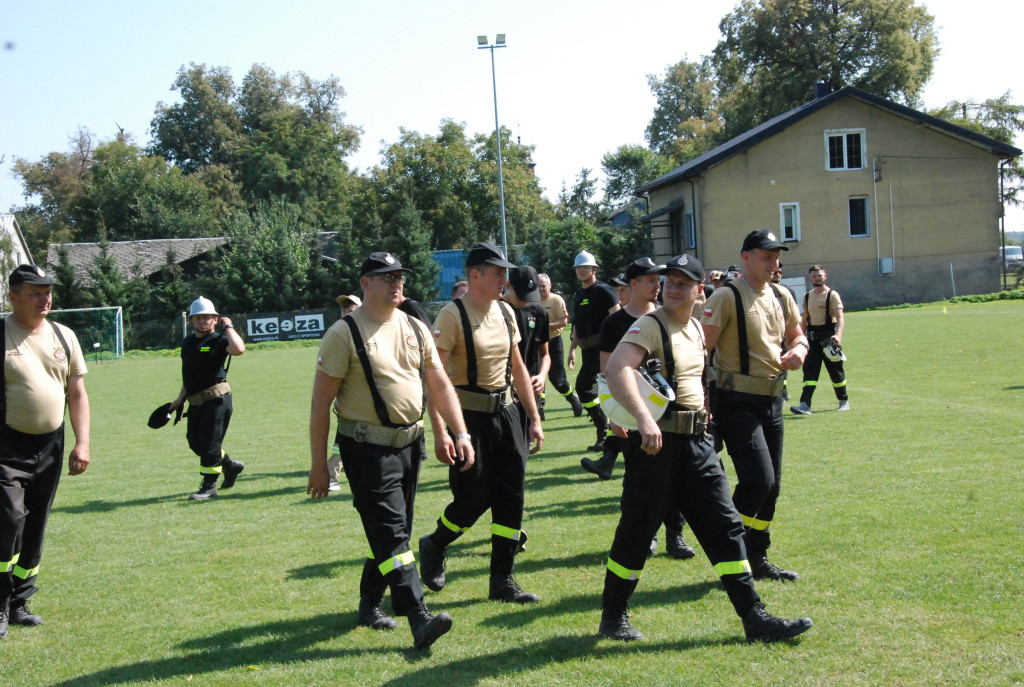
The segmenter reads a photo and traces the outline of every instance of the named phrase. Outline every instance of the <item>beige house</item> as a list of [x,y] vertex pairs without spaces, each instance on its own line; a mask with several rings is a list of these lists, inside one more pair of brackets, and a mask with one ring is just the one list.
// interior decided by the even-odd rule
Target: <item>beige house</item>
[[992,292],[1000,289],[999,225],[1002,209],[999,199],[999,163],[1022,154],[1016,148],[849,86],[774,118],[638,189],[649,201],[649,212],[642,220],[651,222],[657,258],[666,258],[685,251],[696,255],[708,270],[741,263],[739,248],[746,233],[755,228],[771,228],[789,247],[783,258],[787,278],[804,278],[811,264],[824,263],[832,285],[840,291],[848,308],[937,300],[955,295]]

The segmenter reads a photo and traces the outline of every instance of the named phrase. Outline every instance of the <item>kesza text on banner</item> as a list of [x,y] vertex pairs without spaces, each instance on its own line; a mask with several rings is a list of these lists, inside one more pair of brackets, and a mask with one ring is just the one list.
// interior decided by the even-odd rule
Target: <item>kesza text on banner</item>
[[247,333],[249,340],[254,342],[314,338],[322,338],[325,330],[323,312],[290,313],[260,313],[249,316],[247,320]]

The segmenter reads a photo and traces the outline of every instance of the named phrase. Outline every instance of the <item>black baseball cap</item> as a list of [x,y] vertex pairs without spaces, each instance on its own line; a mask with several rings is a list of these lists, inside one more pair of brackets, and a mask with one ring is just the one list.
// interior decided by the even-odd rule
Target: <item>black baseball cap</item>
[[692,279],[698,282],[703,282],[704,278],[704,268],[698,259],[684,253],[669,260],[663,267],[660,273],[665,274],[670,270],[676,270],[681,272]]
[[398,259],[388,252],[372,252],[363,264],[361,270],[361,275],[373,275],[399,271],[406,273],[411,273],[411,270],[402,266]]
[[497,247],[492,244],[484,242],[478,242],[470,250],[465,263],[467,267],[485,264],[491,264],[508,269],[512,269],[517,266],[504,259],[503,255]]
[[643,257],[632,262],[628,265],[624,276],[627,282],[640,276],[651,274],[660,274],[665,266],[656,264],[650,257]]
[[508,280],[518,298],[525,302],[539,302],[540,298],[538,288],[539,283],[538,274],[534,267],[527,265],[513,267],[509,272]]
[[629,284],[625,273],[620,273],[608,280],[610,283],[616,286],[628,286]]
[[35,265],[21,264],[9,275],[9,286],[11,287],[22,284],[39,285],[59,285],[54,279],[47,275],[43,269]]
[[786,251],[790,250],[782,243],[779,242],[776,236],[768,229],[760,229],[750,232],[745,238],[740,252],[744,252],[756,249],[772,250],[779,249]]

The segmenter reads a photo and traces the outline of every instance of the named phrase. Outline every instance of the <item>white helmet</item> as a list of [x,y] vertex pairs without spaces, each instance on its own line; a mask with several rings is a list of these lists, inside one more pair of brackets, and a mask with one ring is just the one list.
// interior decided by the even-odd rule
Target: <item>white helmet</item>
[[847,356],[843,353],[841,345],[837,343],[834,337],[833,337],[823,344],[823,353],[827,359],[833,362],[842,362],[847,360]]
[[[640,370],[634,370],[638,390],[644,403],[654,420],[660,419],[666,411],[670,402],[675,401],[675,395],[667,381],[660,373],[656,373],[652,378]],[[634,430],[638,428],[638,422],[610,393],[605,375],[600,373],[597,377],[599,400],[606,415],[611,422],[622,427]],[[660,390],[653,385],[651,381],[659,386]]]
[[574,264],[574,268],[584,266],[599,267],[593,255],[589,252],[584,250],[579,253],[575,258]]
[[209,300],[201,296],[191,304],[189,315],[190,317],[198,315],[208,315],[206,314],[218,315],[213,303]]

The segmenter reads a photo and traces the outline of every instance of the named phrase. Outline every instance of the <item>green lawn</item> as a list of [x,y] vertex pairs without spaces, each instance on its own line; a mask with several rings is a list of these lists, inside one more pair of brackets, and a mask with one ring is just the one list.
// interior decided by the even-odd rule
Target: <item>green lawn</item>
[[[527,480],[528,551],[519,558],[518,578],[525,588],[543,596],[542,604],[524,608],[486,601],[490,531],[485,518],[453,547],[447,589],[426,595],[431,610],[451,612],[456,624],[429,652],[413,652],[407,624],[388,634],[357,627],[358,579],[366,546],[347,491],[315,504],[304,495],[309,457],[306,433],[315,348],[254,348],[230,368],[236,412],[225,446],[248,465],[236,488],[209,504],[184,500],[199,484],[197,461],[187,450],[183,425],[152,431],[144,424],[152,408],[175,397],[180,381],[177,359],[151,356],[92,365],[87,381],[93,409],[93,465],[83,477],[65,478],[54,506],[34,610],[46,619],[42,628],[13,627],[0,646],[0,684],[7,686],[153,684],[376,685],[1004,685],[1024,683],[1024,590],[1021,509],[1024,301],[1004,301],[849,314],[845,342],[852,412],[838,414],[824,371],[811,418],[787,415],[786,470],[771,558],[803,575],[800,583],[757,585],[770,610],[784,616],[810,615],[816,626],[794,643],[750,646],[705,557],[679,562],[660,554],[651,560],[632,602],[632,621],[647,639],[627,645],[597,638],[603,563],[617,519],[621,460],[614,481],[600,483],[577,465],[594,432],[555,395],[549,405],[546,449],[529,461]],[[446,469],[431,459],[422,470],[414,537],[429,531],[448,498]],[[797,397],[800,375],[796,372],[789,389]]]

